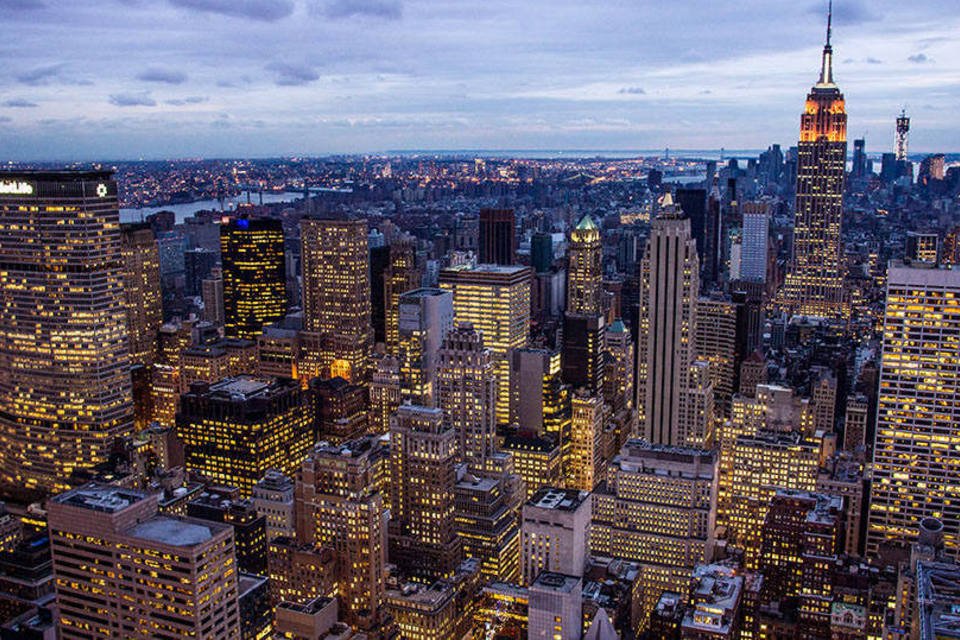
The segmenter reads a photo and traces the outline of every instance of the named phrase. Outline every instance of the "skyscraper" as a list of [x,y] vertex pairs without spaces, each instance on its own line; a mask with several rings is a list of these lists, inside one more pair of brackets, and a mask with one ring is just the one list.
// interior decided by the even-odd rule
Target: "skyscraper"
[[707,416],[698,407],[707,395],[713,397],[709,382],[696,369],[696,312],[699,289],[699,267],[695,242],[691,236],[690,222],[674,203],[668,191],[662,198],[659,214],[652,224],[651,236],[641,266],[641,281],[636,383],[638,416],[645,439],[655,444],[698,446],[708,438],[713,419],[712,404]]
[[301,252],[303,283],[303,321],[306,362],[301,368],[301,375],[344,378],[349,381],[360,381],[366,378],[372,340],[369,259],[367,223],[363,220],[320,218],[304,218],[301,223]]
[[346,621],[360,628],[370,629],[378,622],[385,589],[386,537],[386,501],[377,487],[378,441],[375,437],[365,437],[336,446],[317,445],[304,461],[297,476],[295,492],[295,505],[297,540],[302,543],[334,549],[337,592],[346,611]]
[[264,325],[273,323],[285,317],[287,306],[283,227],[279,220],[265,219],[251,219],[241,217],[224,220],[220,227],[221,257],[223,285],[224,324],[226,336],[250,339],[260,334]]
[[848,308],[844,302],[844,269],[841,228],[847,144],[846,139],[847,119],[843,95],[834,81],[832,73],[832,48],[830,42],[830,18],[828,18],[827,39],[823,52],[820,78],[808,94],[804,112],[801,117],[795,209],[793,261],[785,282],[782,297],[783,304],[796,314],[824,317],[834,317],[848,314]]
[[740,279],[751,283],[765,283],[767,279],[768,249],[768,243],[770,212],[770,204],[766,202],[744,202],[742,208],[742,216],[743,220],[741,240]]
[[416,288],[397,297],[398,318],[396,351],[400,362],[401,388],[401,401],[426,406],[435,406],[437,389],[438,354],[446,336],[453,326],[453,297],[450,291],[434,288]]
[[567,312],[575,314],[596,314],[601,312],[602,280],[601,260],[602,252],[600,231],[592,217],[586,213],[571,233],[568,249],[567,292]]
[[403,404],[391,417],[390,434],[391,493],[390,560],[407,573],[428,580],[451,576],[460,562],[461,542],[454,529],[454,487],[456,483],[456,433],[444,422],[442,410]]
[[482,264],[511,265],[515,263],[516,245],[515,218],[513,209],[497,209],[485,208],[480,210],[479,223],[479,262]]
[[385,332],[387,351],[396,355],[399,341],[398,332],[399,304],[400,295],[421,287],[421,275],[416,266],[415,238],[403,237],[397,239],[389,248],[389,265],[383,274],[385,322]]
[[294,380],[282,378],[268,379],[245,376],[226,378],[214,384],[195,383],[189,392],[182,396],[180,410],[177,415],[177,432],[184,445],[187,470],[200,474],[219,484],[237,487],[243,497],[249,497],[255,484],[272,468],[289,475],[294,474],[314,440],[313,416],[299,384]]
[[643,617],[648,615],[663,591],[682,591],[688,583],[691,568],[711,558],[717,505],[718,459],[716,453],[698,449],[652,445],[640,439],[629,440],[610,466],[607,483],[594,493],[590,548],[593,553],[628,559],[641,565],[639,592],[643,594]]
[[516,266],[479,265],[473,268],[466,266],[447,269],[440,272],[439,287],[453,291],[455,321],[459,323],[469,322],[483,335],[484,343],[493,353],[497,382],[497,393],[496,414],[498,424],[508,424],[510,412],[510,371],[509,354],[511,350],[525,346],[528,340],[530,317],[530,281],[532,274],[531,268]]
[[158,246],[152,230],[145,224],[122,225],[122,237],[121,250],[123,261],[125,304],[131,363],[149,367],[154,362],[158,346],[157,340],[159,328],[163,321]]
[[47,502],[51,546],[61,637],[67,639],[117,637],[142,640],[160,637],[193,637],[239,639],[238,576],[232,525],[158,514],[158,495],[107,485],[91,484],[60,495]]
[[459,326],[448,333],[439,352],[438,396],[444,419],[457,433],[459,458],[468,463],[473,470],[484,470],[486,459],[496,450],[496,403],[497,383],[491,351],[484,347],[482,335],[468,323]]
[[62,485],[74,470],[93,466],[106,460],[114,438],[129,434],[134,424],[120,230],[116,186],[109,171],[71,172],[0,172],[0,335],[0,472],[5,481],[27,486],[48,488]]
[[875,558],[881,546],[889,543],[905,547],[915,540],[920,521],[928,517],[938,518],[944,525],[944,540],[948,548],[960,548],[960,502],[956,498],[960,459],[955,453],[960,444],[960,345],[954,337],[960,329],[960,271],[929,268],[912,268],[892,262],[887,272],[887,293],[873,466],[873,479],[867,539],[867,555]]
[[592,393],[598,393],[602,387],[604,366],[603,349],[604,316],[602,306],[603,291],[601,266],[602,250],[600,232],[592,217],[587,213],[571,233],[568,251],[567,289],[567,308],[564,314],[562,356],[564,382],[576,387],[583,387]]
[[896,119],[895,148],[895,154],[897,162],[906,162],[908,154],[909,135],[910,125],[910,118],[906,115],[905,110],[902,110],[900,115]]

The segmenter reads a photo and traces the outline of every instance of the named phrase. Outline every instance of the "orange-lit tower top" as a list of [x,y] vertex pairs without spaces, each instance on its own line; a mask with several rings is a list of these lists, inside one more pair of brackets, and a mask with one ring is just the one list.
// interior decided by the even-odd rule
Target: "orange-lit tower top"
[[824,139],[831,142],[846,142],[846,118],[844,98],[833,78],[832,69],[832,58],[833,54],[831,42],[832,20],[832,0],[828,14],[826,42],[823,50],[821,71],[819,79],[808,94],[801,122],[800,142],[812,142]]
[[844,268],[841,237],[846,154],[846,116],[844,98],[833,78],[831,37],[832,1],[827,22],[827,38],[823,50],[820,77],[808,94],[802,116],[798,152],[798,169],[796,191],[793,261],[780,298],[785,306],[795,314],[824,317],[846,316],[847,310],[843,293]]

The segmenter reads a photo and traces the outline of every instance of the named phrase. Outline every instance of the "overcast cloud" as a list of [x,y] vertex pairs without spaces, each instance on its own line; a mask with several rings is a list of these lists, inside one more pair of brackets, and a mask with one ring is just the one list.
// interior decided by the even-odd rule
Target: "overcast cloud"
[[[795,144],[804,95],[818,74],[826,0],[743,0],[736,2],[633,0],[488,0],[483,3],[443,0],[0,0],[0,24],[6,36],[0,46],[0,160],[282,155],[422,149],[756,149],[772,143]],[[956,106],[960,97],[960,21],[955,0],[926,0],[905,11],[900,0],[837,0],[834,26],[835,76],[847,98],[850,137],[866,135],[868,151],[883,151],[892,145],[894,116],[905,106],[912,117],[912,151],[960,151]]]

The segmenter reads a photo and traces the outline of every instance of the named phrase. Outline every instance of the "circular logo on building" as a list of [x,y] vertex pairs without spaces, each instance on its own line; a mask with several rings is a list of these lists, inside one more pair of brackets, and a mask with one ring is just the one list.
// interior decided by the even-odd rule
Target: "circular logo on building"
[[101,183],[97,185],[96,190],[97,195],[102,198],[106,197],[108,193],[107,185]]

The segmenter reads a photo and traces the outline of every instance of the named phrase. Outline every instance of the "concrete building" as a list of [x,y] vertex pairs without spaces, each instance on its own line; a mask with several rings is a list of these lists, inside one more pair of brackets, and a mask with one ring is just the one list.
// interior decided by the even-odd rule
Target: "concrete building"
[[530,585],[528,612],[529,617],[527,638],[531,640],[579,640],[582,636],[582,577],[543,570]]
[[530,585],[543,570],[573,576],[583,576],[590,533],[591,509],[591,498],[588,492],[546,487],[536,492],[523,506],[521,530],[521,572],[523,585]]
[[54,497],[47,505],[61,635],[65,640],[97,637],[150,638],[195,636],[239,639],[238,579],[232,526],[194,519],[158,515],[156,495],[104,485],[88,485]]
[[294,508],[294,484],[293,479],[274,469],[267,471],[262,479],[253,487],[252,496],[252,502],[256,511],[266,519],[266,533],[268,542],[274,538],[283,536],[290,537],[295,535]]
[[397,345],[395,351],[400,362],[401,388],[401,402],[434,407],[437,401],[437,377],[440,364],[439,352],[449,331],[454,328],[453,295],[448,291],[435,288],[418,288],[398,296]]

